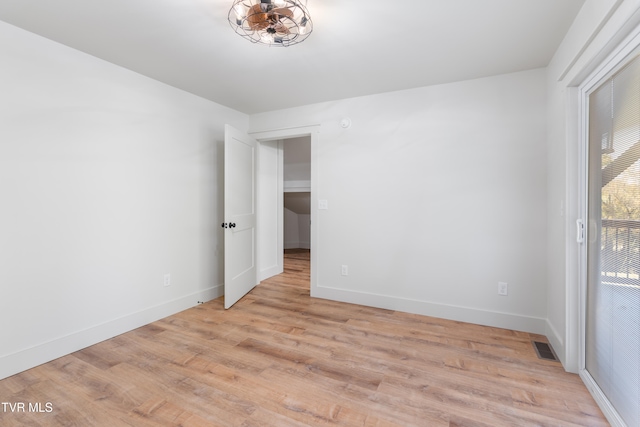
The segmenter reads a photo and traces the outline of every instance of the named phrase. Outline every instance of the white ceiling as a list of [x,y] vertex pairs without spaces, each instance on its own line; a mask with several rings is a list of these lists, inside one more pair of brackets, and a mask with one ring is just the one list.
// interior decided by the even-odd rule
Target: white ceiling
[[1,0],[0,19],[4,21],[229,107],[249,114],[326,101],[507,73],[546,66],[585,0],[308,0],[307,4],[314,24],[314,31],[304,43],[286,48],[272,48],[253,44],[235,34],[228,23],[227,15],[233,0]]

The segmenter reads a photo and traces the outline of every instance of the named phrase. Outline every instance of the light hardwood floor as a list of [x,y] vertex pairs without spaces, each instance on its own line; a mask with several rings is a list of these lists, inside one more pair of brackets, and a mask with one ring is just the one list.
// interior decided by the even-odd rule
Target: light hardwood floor
[[525,333],[323,300],[309,298],[309,258],[307,250],[286,253],[285,273],[262,283],[227,312],[220,298],[17,375],[0,381],[0,402],[42,404],[42,412],[13,412],[0,406],[0,426],[204,426],[245,427],[344,426],[385,427],[432,426],[464,427],[527,426],[604,426],[608,424],[578,376],[564,372],[559,363],[537,359],[530,340],[545,338]]

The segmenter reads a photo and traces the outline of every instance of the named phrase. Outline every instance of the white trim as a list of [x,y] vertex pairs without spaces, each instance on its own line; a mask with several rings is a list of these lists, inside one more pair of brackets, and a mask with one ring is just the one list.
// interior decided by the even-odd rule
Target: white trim
[[[585,56],[585,61],[580,57],[571,61],[571,67],[567,67],[562,73],[562,78],[571,77],[566,87],[567,105],[566,116],[566,161],[565,190],[566,211],[565,222],[565,296],[566,300],[565,323],[565,346],[559,355],[567,371],[578,373],[581,356],[580,351],[583,333],[580,329],[582,323],[581,314],[583,291],[580,286],[579,265],[581,261],[581,249],[575,241],[575,220],[586,217],[580,206],[586,190],[581,189],[580,182],[583,173],[580,168],[585,164],[581,135],[584,106],[582,104],[583,94],[580,89],[611,61],[615,53],[632,41],[640,23],[640,8],[630,2],[617,1],[594,30],[582,47],[580,56]],[[619,22],[618,27],[613,31],[607,28],[612,21]],[[590,52],[592,44],[600,47],[598,52]],[[598,39],[607,37],[606,41],[599,44]]]
[[261,131],[255,131],[248,134],[260,141],[265,141],[283,139],[287,139],[299,137],[309,136],[320,132],[321,125],[305,125],[305,126],[276,129]]
[[578,329],[578,373],[583,372],[585,368],[586,314],[587,301],[586,297],[587,281],[587,245],[589,241],[588,206],[588,166],[589,162],[588,151],[588,96],[583,85],[579,89],[579,104],[578,109],[579,113],[578,146],[578,162],[577,170],[578,174],[577,191],[578,196],[577,201],[577,219],[581,219],[583,224],[585,224],[583,243],[578,246],[574,243],[577,248],[577,259],[575,277],[576,281],[578,305],[577,307]]
[[[258,221],[259,226],[256,233],[258,237],[257,265],[261,266],[258,271],[257,280],[257,284],[264,280],[274,276],[280,274],[284,271],[284,259],[283,255],[284,251],[284,236],[278,231],[283,229],[283,210],[279,209],[276,216],[275,224],[270,225],[276,228],[277,241],[275,242],[277,257],[274,264],[270,266],[264,267],[260,264],[260,241],[261,236],[260,229],[262,222]],[[283,141],[276,139],[277,155],[276,189],[277,195],[277,200],[275,204],[279,207],[284,205],[283,173]],[[259,196],[263,190],[262,189],[263,182],[260,173],[258,177],[257,189],[259,202],[258,217],[261,215],[262,202]],[[263,167],[261,164],[262,159],[258,155],[258,170]],[[262,153],[261,149],[263,141],[258,140],[259,147],[258,154]]]
[[315,297],[361,305],[393,310],[422,315],[457,321],[538,334],[545,334],[546,319],[539,317],[527,316],[503,312],[484,310],[454,305],[444,304],[372,293],[341,289],[332,287],[321,286],[316,288]]
[[567,141],[565,162],[566,166],[565,185],[566,212],[565,219],[565,237],[566,241],[565,250],[565,303],[566,307],[565,318],[565,335],[563,352],[557,352],[567,372],[577,373],[579,369],[579,290],[578,271],[576,266],[579,259],[579,247],[576,242],[575,225],[576,219],[581,216],[579,209],[579,201],[576,195],[576,189],[579,184],[578,171],[580,163],[576,141],[579,141],[580,124],[579,119],[579,101],[580,97],[578,88],[569,86],[566,90],[567,96],[566,111],[567,123],[565,136]]
[[627,427],[626,423],[620,417],[618,413],[603,393],[589,372],[585,370],[581,370],[579,374],[581,379],[611,425],[613,427]]
[[[565,344],[562,338],[562,336],[549,321],[548,319],[545,319],[545,332],[544,334],[548,339],[551,346],[554,350],[564,348]],[[572,372],[567,368],[566,360],[563,359],[564,355],[560,352],[556,352],[565,370]]]
[[284,192],[311,192],[311,181],[284,181]]
[[[589,55],[589,46],[583,51],[582,55],[587,55],[588,59],[584,64],[579,65],[580,67],[571,78],[569,85],[578,87],[586,81],[592,74],[595,70],[600,69],[612,53],[621,48],[629,39],[630,35],[634,34],[638,25],[640,25],[640,7],[636,4],[638,0],[632,1],[623,1],[615,4],[612,13],[607,13],[604,26],[600,25],[594,38],[589,40],[593,43],[598,44],[598,38],[606,38],[606,41],[602,42],[600,50]],[[601,34],[612,20],[619,23],[616,29],[607,34]]]
[[216,286],[200,291],[115,319],[103,323],[90,328],[84,329],[20,351],[0,357],[0,380],[48,362],[119,335],[193,307],[197,305],[199,301],[206,302],[217,298],[223,295],[224,285],[220,284]]
[[[280,140],[308,136],[310,137],[311,155],[311,183],[310,191],[312,195],[311,200],[311,209],[310,218],[311,222],[310,231],[310,241],[309,248],[311,253],[310,260],[310,295],[314,298],[317,287],[318,280],[317,275],[317,262],[319,240],[317,212],[318,164],[318,155],[321,125],[307,125],[303,126],[250,132],[249,134],[259,142],[274,140]],[[284,236],[282,222],[277,235]]]
[[[276,275],[283,273],[283,269],[282,265],[275,265],[262,269],[259,273],[258,282],[260,282]],[[286,249],[286,245],[284,245],[282,249]]]
[[593,30],[588,38],[582,45],[580,49],[569,63],[564,69],[556,81],[562,81],[579,60],[600,32],[609,21],[614,14],[620,6],[625,0],[616,0],[616,2],[610,9],[606,16],[603,17],[597,26]]
[[[586,223],[584,241],[588,243],[590,231],[588,216],[588,166],[589,162],[588,129],[589,95],[606,79],[627,64],[626,59],[635,51],[640,50],[640,26],[636,26],[634,30],[616,47],[610,52],[602,62],[584,81],[579,87],[579,142],[578,153],[579,163],[578,167],[579,181],[577,187],[579,198],[578,216]],[[586,368],[586,328],[587,306],[587,244],[582,244],[579,250],[577,267],[579,331],[578,338],[579,346],[578,363],[580,376],[608,420],[612,426],[624,427],[626,425]]]
[[311,249],[310,244],[310,242],[298,241],[289,241],[284,243],[284,249]]

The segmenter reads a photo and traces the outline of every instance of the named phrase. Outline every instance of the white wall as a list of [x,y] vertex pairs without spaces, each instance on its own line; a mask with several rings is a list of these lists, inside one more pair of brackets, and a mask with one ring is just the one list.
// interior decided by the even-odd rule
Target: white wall
[[575,220],[582,215],[578,207],[579,193],[579,114],[578,110],[579,96],[577,88],[603,61],[606,57],[640,21],[640,0],[587,0],[548,67],[547,77],[548,113],[547,149],[548,153],[547,217],[548,227],[547,235],[548,271],[546,280],[548,292],[547,308],[548,316],[546,334],[567,370],[577,372],[578,368],[579,320],[579,256],[576,241]]
[[311,249],[310,235],[311,237],[310,222],[310,214],[298,214],[297,216],[298,224],[299,240],[297,248],[307,249]]
[[310,228],[310,214],[299,214],[284,207],[284,249],[310,249],[311,245],[310,238],[311,233]]
[[[577,367],[577,257],[573,224],[577,214],[576,86],[637,23],[640,0],[588,0],[549,68],[253,115],[250,128],[256,131],[320,124],[316,199],[328,200],[330,209],[318,211],[317,284],[314,295],[490,325],[546,333],[569,371]],[[246,131],[249,119],[244,115],[0,22],[0,199],[0,325],[0,378],[146,323],[219,295],[222,281],[222,231],[221,157],[224,122]],[[509,297],[497,297],[497,281],[509,282]],[[354,126],[345,130],[338,125],[341,118],[351,117]],[[171,272],[172,286],[162,287],[162,274]],[[340,264],[349,264],[349,276],[340,276]]]
[[284,168],[284,174],[285,188],[290,187],[303,186],[310,187],[311,174],[310,151],[310,136],[287,139],[283,140]]
[[285,249],[296,249],[301,248],[310,249],[310,217],[309,212],[310,200],[311,174],[311,141],[309,136],[287,139],[283,140],[284,184],[285,190],[294,191],[296,195],[304,200],[296,199],[294,203],[290,198],[285,197],[285,206],[294,205],[291,209],[285,208],[284,223]]
[[[314,105],[250,116],[251,131],[263,131],[315,124],[321,124],[317,154],[317,192],[313,197],[328,200],[328,210],[317,211],[318,232],[317,285],[311,292],[316,296],[536,332],[544,332],[546,313],[546,115],[545,70],[537,70]],[[497,296],[498,281],[509,282],[509,297]],[[340,128],[341,118],[351,117],[351,129]],[[349,265],[349,276],[340,276],[342,264]]]
[[298,214],[284,207],[284,249],[291,249],[300,248],[300,230],[299,225]]
[[[249,122],[247,116],[0,22],[0,202],[0,379],[4,377],[155,320],[220,295],[222,279],[222,232],[221,156],[225,122],[245,131]],[[163,287],[163,274],[171,273],[171,286]]]

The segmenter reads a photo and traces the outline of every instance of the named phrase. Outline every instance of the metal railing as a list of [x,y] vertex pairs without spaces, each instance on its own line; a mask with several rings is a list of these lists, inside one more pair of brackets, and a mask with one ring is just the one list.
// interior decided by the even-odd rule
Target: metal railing
[[607,282],[619,284],[625,284],[637,286],[640,285],[640,221],[632,220],[620,220],[602,219],[602,226],[601,247],[602,271],[602,279]]

